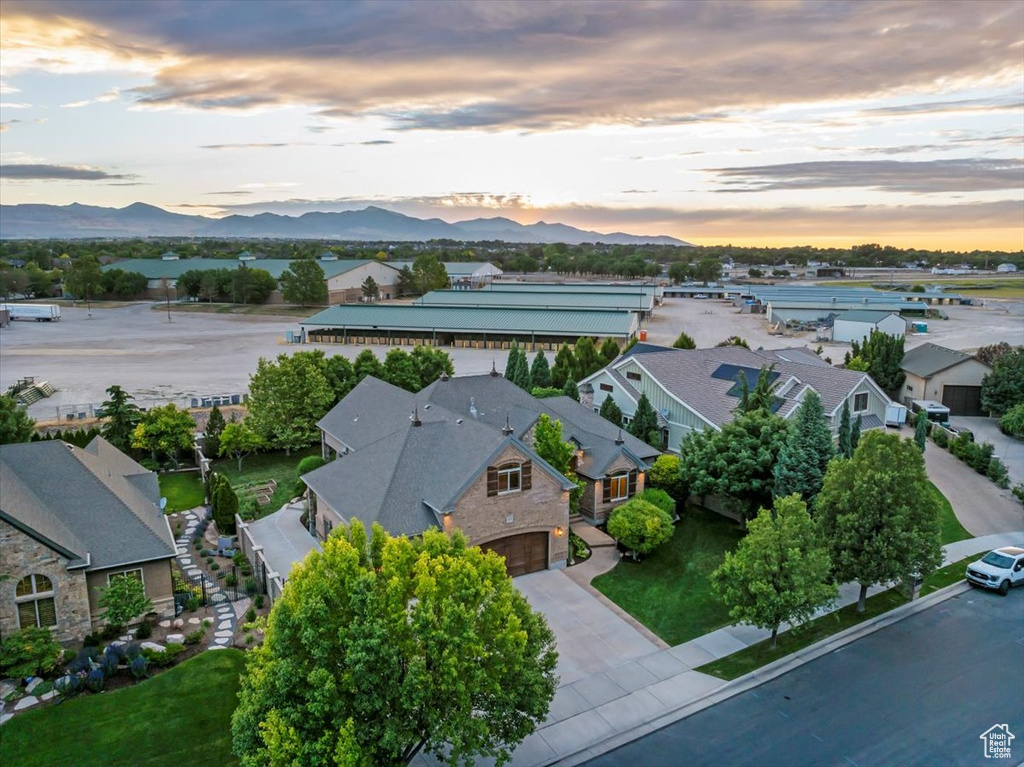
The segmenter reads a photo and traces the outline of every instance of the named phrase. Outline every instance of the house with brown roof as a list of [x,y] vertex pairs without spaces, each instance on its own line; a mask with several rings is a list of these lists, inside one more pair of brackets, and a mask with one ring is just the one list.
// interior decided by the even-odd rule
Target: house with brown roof
[[677,452],[684,438],[695,431],[720,428],[733,419],[742,391],[740,376],[745,378],[749,389],[753,390],[762,368],[771,367],[772,390],[775,400],[772,410],[784,419],[793,417],[807,392],[814,390],[820,397],[825,413],[834,432],[838,430],[843,404],[848,405],[852,418],[860,417],[863,430],[883,427],[889,398],[866,373],[832,367],[807,348],[753,351],[739,346],[718,347],[710,349],[684,350],[641,343],[635,345],[624,355],[580,382],[581,401],[596,411],[607,397],[612,397],[627,420],[633,417],[641,394],[645,394],[658,415],[665,449]]
[[970,354],[929,343],[925,343],[906,352],[901,367],[906,376],[902,398],[908,406],[912,400],[932,400],[940,402],[950,409],[950,414],[960,416],[986,416],[981,407],[981,389],[984,378],[992,369]]
[[320,540],[335,526],[356,518],[367,524],[378,521],[390,534],[416,536],[431,528],[462,530],[473,544],[502,553],[512,575],[564,566],[568,555],[569,493],[575,486],[534,451],[535,428],[542,412],[563,425],[563,439],[575,445],[574,470],[586,483],[581,512],[593,521],[605,518],[610,510],[642,490],[648,461],[660,454],[566,396],[539,400],[494,372],[484,375],[440,379],[415,395],[374,378],[366,378],[320,421],[324,457],[336,459],[301,478],[310,489],[310,526]]
[[58,441],[0,445],[0,575],[6,576],[0,582],[0,638],[29,627],[49,627],[59,641],[79,640],[103,623],[99,589],[120,575],[141,579],[156,612],[174,616],[171,564],[177,550],[166,518],[159,506],[160,494],[156,476],[98,436],[83,449]]

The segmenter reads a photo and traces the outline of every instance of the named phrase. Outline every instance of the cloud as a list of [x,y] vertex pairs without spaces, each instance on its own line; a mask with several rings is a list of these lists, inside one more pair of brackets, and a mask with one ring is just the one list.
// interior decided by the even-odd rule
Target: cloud
[[239,189],[262,189],[285,188],[298,186],[299,184],[295,182],[253,182],[239,185]]
[[[397,130],[552,130],[596,124],[673,125],[727,119],[732,110],[757,110],[780,103],[833,102],[871,97],[939,94],[974,86],[1018,89],[1023,69],[1018,45],[1024,16],[1021,3],[948,0],[938,14],[932,4],[879,0],[736,3],[700,2],[645,4],[641,13],[628,1],[508,4],[488,2],[349,3],[328,5],[309,2],[249,4],[241,15],[233,3],[189,4],[5,0],[5,72],[128,70],[144,72],[150,80],[129,92],[142,108],[183,108],[245,112],[296,105],[316,110],[325,118],[383,117]],[[982,103],[935,100],[875,111],[875,117],[919,114],[938,109],[979,111],[992,108]]]
[[859,114],[866,117],[885,116],[909,116],[951,114],[976,113],[1021,112],[1024,108],[1024,102],[1019,99],[964,99],[966,100],[937,101],[887,106],[861,110]]
[[659,190],[629,189],[620,191],[623,194],[648,194],[655,193]]
[[11,125],[21,123],[24,121],[17,119],[11,119],[13,120],[4,121],[0,122],[0,133],[10,130]]
[[197,148],[212,150],[256,149],[261,149],[282,148],[296,146],[319,146],[310,142],[275,142],[273,143],[235,143],[215,144],[201,145]]
[[32,104],[24,102],[0,102],[0,109],[4,108],[9,109],[27,109],[32,107]]
[[387,140],[372,140],[360,142],[360,145],[365,146],[374,146],[391,145],[396,143],[395,141]]
[[229,190],[227,191],[207,192],[206,195],[215,196],[245,196],[254,194],[249,190]]
[[68,103],[61,105],[64,108],[79,108],[98,103],[104,103],[117,100],[121,95],[121,89],[115,87],[93,98]]
[[34,163],[30,164],[8,164],[0,165],[0,178],[7,180],[70,180],[83,181],[106,180],[128,180],[137,178],[134,174],[125,174],[113,173],[100,169],[82,165],[62,165]]
[[4,81],[0,80],[0,94],[4,94],[15,93],[20,92],[20,88],[18,88]]
[[885,191],[918,193],[961,192],[1020,189],[1024,183],[1024,161],[1016,159],[962,159],[913,162],[884,160],[806,162],[771,165],[706,169],[718,176],[726,187],[715,192],[751,192],[779,190],[833,188],[867,188]]

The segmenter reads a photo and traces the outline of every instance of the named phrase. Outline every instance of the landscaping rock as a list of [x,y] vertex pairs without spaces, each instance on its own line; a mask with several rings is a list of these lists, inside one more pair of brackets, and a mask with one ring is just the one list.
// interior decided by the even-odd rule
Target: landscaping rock
[[227,649],[226,646],[222,645],[214,645],[208,648],[210,650],[220,650]]
[[160,621],[158,625],[163,628],[169,628],[171,624],[171,620],[162,620],[164,621]]
[[43,679],[39,677],[31,677],[27,683],[25,689],[27,694],[31,695],[39,685],[43,683]]
[[197,625],[201,623],[201,619],[193,617],[188,619],[188,623],[192,625]]
[[225,620],[218,625],[218,630],[229,630],[233,628],[231,620]]
[[[5,714],[0,714],[0,725],[4,724],[13,717],[13,713],[9,713]],[[224,648],[209,648],[212,649],[226,649]]]
[[185,639],[183,634],[168,634],[166,637],[166,642],[169,644],[184,644]]
[[36,705],[39,703],[39,699],[33,696],[26,696],[17,701],[14,706],[14,711],[20,711]]
[[17,680],[9,679],[0,680],[0,700],[4,699],[18,688]]
[[233,636],[234,632],[230,630],[219,630],[215,632],[215,637],[220,638],[229,638]]
[[156,652],[161,652],[165,650],[164,646],[154,642],[146,641],[147,642],[142,642],[140,646],[145,649],[149,649]]
[[230,641],[230,638],[223,637],[215,639],[215,644],[222,647],[226,647]]
[[182,628],[184,625],[184,620],[181,618],[176,618],[173,622],[173,624],[172,624],[174,628]]
[[179,555],[179,560],[182,566],[192,566],[192,562],[191,558],[187,556]]
[[39,698],[44,702],[52,699],[57,696],[57,690],[52,690],[44,694]]
[[215,604],[224,602],[229,601],[225,594],[219,593],[214,593],[210,595],[210,602]]

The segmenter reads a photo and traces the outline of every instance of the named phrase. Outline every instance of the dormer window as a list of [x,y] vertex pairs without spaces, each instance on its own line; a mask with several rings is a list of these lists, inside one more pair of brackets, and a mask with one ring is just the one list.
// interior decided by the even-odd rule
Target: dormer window
[[532,480],[532,461],[510,462],[495,466],[488,467],[487,488],[488,497],[514,494],[531,488]]

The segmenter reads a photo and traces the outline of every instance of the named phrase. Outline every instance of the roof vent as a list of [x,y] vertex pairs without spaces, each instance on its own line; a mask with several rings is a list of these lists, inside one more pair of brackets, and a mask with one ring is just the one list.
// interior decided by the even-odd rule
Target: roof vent
[[442,373],[439,378],[439,380],[443,382],[447,382],[450,378],[446,372],[442,372]]
[[506,421],[505,425],[502,429],[503,435],[507,437],[513,434],[514,430],[510,423],[510,418],[508,412],[506,415]]
[[624,441],[621,428],[620,428],[616,437],[615,442],[616,445],[623,445]]
[[422,425],[422,422],[419,417],[418,412],[418,407],[416,407],[410,417],[413,427],[418,427]]
[[457,418],[455,422],[457,425],[461,425],[463,423],[464,419],[460,418],[458,420]]
[[471,397],[470,402],[469,412],[471,416],[475,419],[479,419],[479,412],[476,407],[475,398]]
[[494,360],[492,358],[492,369],[490,373],[491,378],[492,377],[497,377],[500,375],[499,374],[496,369],[496,365]]

